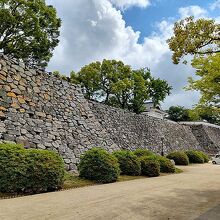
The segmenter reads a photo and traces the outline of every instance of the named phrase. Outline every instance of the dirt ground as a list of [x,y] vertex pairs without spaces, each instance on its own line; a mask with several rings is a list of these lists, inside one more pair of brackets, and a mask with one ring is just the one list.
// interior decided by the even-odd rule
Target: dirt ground
[[192,219],[203,220],[220,220],[220,165],[204,164],[206,165],[196,165],[185,167],[181,167],[184,171],[183,173],[153,178],[140,179],[131,181],[81,188],[64,191],[24,197],[4,200],[0,200],[0,220],[79,220],[83,219],[90,220],[106,220],[110,219],[125,220],[145,220],[149,219],[156,220],[188,220]]

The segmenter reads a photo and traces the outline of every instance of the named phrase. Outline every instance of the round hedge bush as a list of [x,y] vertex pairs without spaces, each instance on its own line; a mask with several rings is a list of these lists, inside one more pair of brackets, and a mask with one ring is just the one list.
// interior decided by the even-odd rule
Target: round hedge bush
[[120,150],[122,151],[116,151],[112,154],[118,159],[119,167],[120,165],[121,174],[123,175],[127,175],[136,176],[140,175],[141,171],[141,165],[139,160],[137,156],[133,154],[133,152],[125,150]]
[[160,175],[160,166],[159,162],[155,159],[155,157],[143,156],[144,157],[140,157],[139,159],[141,163],[141,174],[147,176],[151,177],[155,177]]
[[204,163],[208,163],[209,161],[209,156],[205,153],[201,151],[198,151],[199,154],[203,157]]
[[151,156],[155,154],[151,151],[146,149],[144,149],[138,148],[140,149],[136,149],[136,150],[132,152],[138,157],[147,156]]
[[192,163],[200,163],[198,164],[204,163],[204,160],[202,154],[195,150],[189,150],[185,152],[187,155],[189,159],[189,162]]
[[79,173],[81,178],[82,177],[90,180],[94,180],[97,182],[104,183],[108,183],[115,182],[117,179],[120,173],[119,165],[117,159],[112,155],[103,149],[99,148],[93,148],[89,150],[81,157],[81,160],[78,166]]
[[168,157],[166,158],[174,160],[176,165],[188,165],[189,163],[189,159],[188,157],[184,152],[180,151],[174,151],[176,152],[172,152],[166,156]]
[[65,168],[64,169],[64,164],[63,160],[58,154],[53,151],[41,150],[31,149],[26,151],[27,155],[27,161],[28,165],[27,172],[27,177],[28,181],[27,183],[27,187],[30,191],[39,192],[53,191],[61,188],[63,184]]
[[159,156],[158,155],[157,159],[160,165],[160,172],[163,173],[173,173],[175,172],[175,168],[174,164],[170,161],[171,160],[165,157]]
[[62,158],[58,156],[55,152],[43,150],[25,149],[19,145],[6,143],[4,144],[0,144],[0,192],[15,193],[27,193],[44,192],[54,190],[59,188],[62,186],[64,175],[64,164]]

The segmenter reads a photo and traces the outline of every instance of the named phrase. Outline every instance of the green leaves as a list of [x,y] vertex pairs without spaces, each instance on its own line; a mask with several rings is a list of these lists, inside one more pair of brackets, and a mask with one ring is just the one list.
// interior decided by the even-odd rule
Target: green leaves
[[165,80],[155,79],[152,77],[149,69],[132,70],[130,66],[124,64],[123,62],[114,60],[103,60],[102,63],[98,62],[95,62],[85,66],[77,73],[71,72],[71,81],[74,83],[79,83],[82,87],[86,98],[95,100],[100,101],[112,106],[119,107],[124,109],[128,109],[136,113],[140,113],[145,110],[144,107],[144,102],[149,99],[152,99],[155,104],[155,106],[165,99],[166,95],[170,94],[171,87],[170,87]]
[[[196,90],[201,93],[201,97],[199,102],[196,108],[190,112],[191,116],[194,118],[204,118],[204,114],[207,120],[211,122],[219,123],[220,107],[220,24],[214,20],[206,19],[201,19],[195,20],[192,16],[181,21],[175,23],[174,30],[174,36],[169,39],[168,42],[170,48],[173,52],[173,56],[172,58],[174,63],[178,64],[182,58],[186,55],[194,55],[192,61],[192,65],[196,70],[196,74],[199,78],[195,80],[189,77],[189,85],[186,89],[192,90]],[[207,115],[210,114],[210,117]]]
[[32,0],[28,1],[22,0],[5,0],[0,2],[0,49],[2,49],[5,54],[9,54],[16,58],[18,58],[35,65],[41,66],[45,66],[51,57],[53,49],[56,47],[59,41],[58,39],[59,35],[59,28],[61,25],[61,20],[57,18],[56,11],[52,6],[47,6],[44,0]]
[[190,121],[189,110],[184,108],[185,107],[179,106],[171,106],[167,112],[169,115],[169,119],[170,119],[174,121]]
[[185,19],[175,23],[174,28],[174,36],[167,41],[171,50],[174,52],[172,57],[174,64],[178,64],[183,57],[188,54],[195,55],[214,54],[220,52],[220,24],[215,23],[215,21],[210,19],[199,19],[195,21],[193,17],[189,17]]

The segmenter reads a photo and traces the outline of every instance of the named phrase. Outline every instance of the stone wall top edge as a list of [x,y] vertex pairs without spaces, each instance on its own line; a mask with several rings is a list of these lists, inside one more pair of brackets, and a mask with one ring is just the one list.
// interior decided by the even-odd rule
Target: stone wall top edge
[[43,69],[44,68],[39,68],[30,66],[27,64],[23,62],[18,59],[8,56],[0,52],[0,60],[2,59],[9,62],[13,65],[17,65],[25,70],[33,72],[34,70],[36,73],[36,75],[40,75],[41,74],[47,77],[51,77],[58,81],[68,83],[70,87],[71,86],[74,87],[79,90],[81,91],[81,86],[76,84],[71,83],[70,81],[59,78],[53,75],[52,72],[49,72]]
[[199,126],[214,127],[220,129],[220,126],[206,122],[201,122],[197,121],[199,122],[179,122],[179,124],[190,126]]

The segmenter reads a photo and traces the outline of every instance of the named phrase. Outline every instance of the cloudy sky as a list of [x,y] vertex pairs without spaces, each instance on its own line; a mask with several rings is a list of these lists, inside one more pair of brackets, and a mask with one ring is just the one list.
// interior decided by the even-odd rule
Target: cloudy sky
[[71,70],[77,71],[83,66],[91,62],[104,59],[114,59],[121,60],[135,68],[149,67],[154,76],[167,80],[173,88],[172,93],[163,104],[163,108],[167,108],[172,105],[179,105],[189,107],[197,103],[200,95],[196,92],[187,92],[182,88],[187,85],[187,78],[194,75],[194,70],[188,65],[181,64],[177,65],[172,64],[171,58],[171,54],[166,41],[172,34],[172,28],[175,21],[188,16],[193,15],[197,18],[202,17],[207,17],[214,18],[220,21],[220,0],[61,0],[46,0],[47,3],[52,5],[57,9],[58,13],[62,20],[62,26],[59,46],[55,49],[54,54],[48,66],[48,71],[58,70],[62,73],[68,75]]

